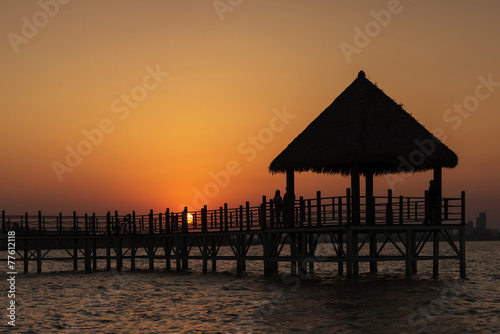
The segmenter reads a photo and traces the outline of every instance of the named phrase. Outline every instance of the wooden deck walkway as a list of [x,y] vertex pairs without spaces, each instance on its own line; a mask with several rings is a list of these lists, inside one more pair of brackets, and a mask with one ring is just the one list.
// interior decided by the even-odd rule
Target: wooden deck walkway
[[[370,273],[377,273],[378,262],[387,261],[404,262],[407,276],[416,273],[418,261],[433,261],[433,277],[439,274],[439,260],[458,260],[461,278],[465,276],[465,193],[456,198],[443,198],[436,214],[430,213],[428,202],[425,197],[393,197],[390,189],[387,196],[375,197],[373,204],[362,199],[359,225],[352,222],[351,190],[347,189],[345,196],[323,197],[319,191],[314,199],[298,199],[292,208],[278,208],[264,196],[259,206],[250,206],[249,202],[234,208],[228,208],[227,204],[215,210],[208,210],[206,206],[198,211],[172,212],[168,209],[163,212],[144,215],[111,213],[101,217],[94,214],[45,216],[40,212],[36,215],[8,215],[2,210],[2,236],[0,240],[0,250],[7,249],[7,231],[15,231],[16,262],[23,263],[24,272],[29,272],[30,263],[36,262],[37,272],[42,272],[42,263],[48,261],[72,260],[72,270],[84,269],[88,271],[99,269],[98,263],[105,262],[105,269],[122,269],[124,261],[130,261],[130,269],[135,271],[137,259],[148,259],[150,271],[160,266],[171,271],[188,269],[190,261],[201,261],[203,274],[207,272],[210,263],[212,272],[217,270],[217,261],[226,260],[235,261],[237,272],[245,271],[247,261],[261,261],[266,276],[278,273],[279,263],[290,262],[291,274],[305,278],[308,272],[312,274],[316,262],[337,262],[339,275],[359,276],[359,263],[369,263]],[[317,254],[319,243],[326,243],[332,246],[329,254]],[[440,251],[440,241],[444,241],[449,252]],[[423,250],[426,245],[432,246],[432,255]],[[230,249],[229,256],[220,251],[222,246]],[[58,249],[63,251],[64,256],[54,256]],[[105,248],[105,255],[98,251]]]

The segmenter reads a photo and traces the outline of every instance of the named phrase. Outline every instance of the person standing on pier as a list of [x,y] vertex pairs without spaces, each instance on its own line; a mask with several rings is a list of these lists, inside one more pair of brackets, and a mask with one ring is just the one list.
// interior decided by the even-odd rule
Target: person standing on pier
[[281,216],[283,208],[283,200],[280,194],[280,190],[276,190],[275,195],[273,199],[273,204],[274,202],[275,208],[276,220],[277,224],[281,224]]
[[120,235],[121,229],[121,224],[119,220],[117,219],[115,223],[115,232],[116,236]]

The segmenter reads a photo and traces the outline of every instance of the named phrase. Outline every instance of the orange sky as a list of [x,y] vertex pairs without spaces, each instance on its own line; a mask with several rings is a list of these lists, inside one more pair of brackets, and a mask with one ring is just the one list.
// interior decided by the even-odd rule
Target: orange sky
[[[204,202],[212,209],[227,201],[231,207],[248,200],[257,205],[262,195],[272,196],[276,188],[284,189],[284,177],[266,172],[270,161],[354,80],[359,70],[364,69],[368,77],[431,131],[438,128],[447,136],[445,143],[459,155],[459,166],[453,170],[444,170],[444,196],[459,196],[461,189],[467,192],[467,219],[474,219],[480,210],[488,209],[489,225],[500,222],[499,131],[500,80],[499,1],[299,1],[295,0],[267,1],[244,0],[188,1],[90,1],[44,0],[40,1],[0,1],[1,63],[0,96],[1,181],[0,206],[10,214],[42,210],[47,213],[96,212],[115,210],[122,212],[190,208]],[[343,194],[350,181],[346,178],[306,173],[296,176],[297,196],[312,197],[318,189],[331,196]],[[394,185],[395,194],[421,196],[431,177],[430,172],[411,176]],[[389,183],[381,176],[375,182],[375,194],[385,194]],[[71,150],[80,155],[67,158]]]

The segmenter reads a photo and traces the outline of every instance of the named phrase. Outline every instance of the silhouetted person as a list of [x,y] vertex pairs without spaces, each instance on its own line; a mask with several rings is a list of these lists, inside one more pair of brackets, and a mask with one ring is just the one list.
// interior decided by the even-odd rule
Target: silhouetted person
[[120,233],[121,229],[121,224],[119,220],[117,218],[117,221],[115,223],[115,231],[117,237]]
[[122,228],[125,233],[132,234],[132,233],[135,234],[136,232],[135,220],[134,223],[131,218],[129,216],[125,216],[123,220]]
[[428,197],[429,195],[429,219],[431,224],[437,224],[440,212],[440,206],[441,202],[439,189],[438,186],[434,180],[429,181]]
[[281,216],[283,208],[283,200],[280,194],[280,190],[276,190],[273,200],[275,206],[275,210],[276,220],[277,224],[281,224]]

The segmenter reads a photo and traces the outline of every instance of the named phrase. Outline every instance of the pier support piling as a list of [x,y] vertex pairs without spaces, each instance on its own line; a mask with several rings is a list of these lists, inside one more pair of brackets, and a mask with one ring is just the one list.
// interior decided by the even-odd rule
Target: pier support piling
[[436,230],[430,233],[433,233],[433,277],[437,279],[439,272],[439,230]]
[[411,276],[413,271],[413,234],[411,230],[407,230],[406,233],[406,261],[405,272],[406,276]]
[[121,272],[123,264],[122,253],[122,238],[121,236],[117,236],[116,239],[116,270]]
[[36,243],[37,245],[37,273],[41,273],[42,271],[42,253],[41,248],[42,240],[39,238],[38,238]]
[[459,239],[460,247],[459,252],[460,250],[460,277],[465,279],[466,275],[466,260],[465,239],[465,225],[464,225],[460,228],[459,233]]

